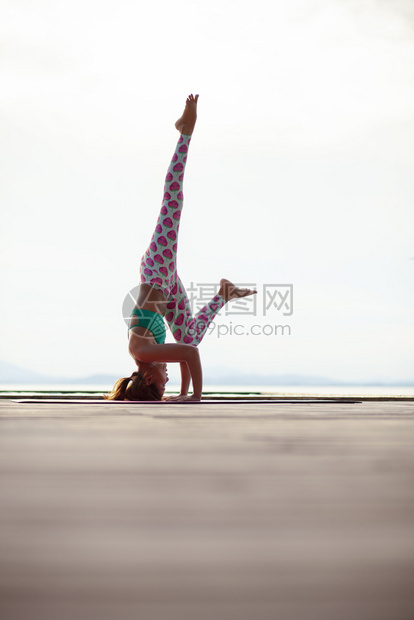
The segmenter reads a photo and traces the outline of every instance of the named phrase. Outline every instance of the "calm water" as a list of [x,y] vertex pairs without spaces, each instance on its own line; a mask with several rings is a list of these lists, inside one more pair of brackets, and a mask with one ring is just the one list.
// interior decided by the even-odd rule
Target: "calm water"
[[[227,385],[229,386],[205,385],[203,391],[205,394],[209,393],[231,393],[235,394],[254,393],[293,395],[337,395],[352,396],[356,395],[387,396],[412,396],[414,399],[414,386],[293,386],[241,386]],[[112,386],[108,385],[62,384],[50,384],[46,385],[38,384],[0,384],[0,391],[21,392],[37,392],[41,391],[58,392],[106,392],[110,390]],[[166,392],[173,392],[178,391],[179,385],[169,384]]]

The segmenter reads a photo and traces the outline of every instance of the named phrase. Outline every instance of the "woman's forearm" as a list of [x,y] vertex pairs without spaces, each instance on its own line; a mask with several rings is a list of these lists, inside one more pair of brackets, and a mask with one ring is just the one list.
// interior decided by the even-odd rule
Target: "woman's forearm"
[[193,396],[201,400],[203,383],[202,378],[202,370],[201,361],[199,353],[198,348],[192,346],[191,356],[190,354],[187,361],[190,373],[193,386]]
[[189,388],[191,380],[191,375],[188,366],[187,362],[180,362],[181,378],[181,387],[180,394],[183,395],[187,395],[188,393]]

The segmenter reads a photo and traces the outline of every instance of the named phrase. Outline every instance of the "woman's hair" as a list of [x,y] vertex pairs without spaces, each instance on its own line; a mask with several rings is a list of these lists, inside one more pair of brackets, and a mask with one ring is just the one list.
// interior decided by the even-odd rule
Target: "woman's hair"
[[117,380],[111,392],[107,394],[104,394],[104,399],[111,400],[124,400],[157,401],[161,400],[161,396],[157,388],[154,384],[147,385],[145,382],[145,377],[143,373],[138,371],[139,372],[133,372],[131,376]]

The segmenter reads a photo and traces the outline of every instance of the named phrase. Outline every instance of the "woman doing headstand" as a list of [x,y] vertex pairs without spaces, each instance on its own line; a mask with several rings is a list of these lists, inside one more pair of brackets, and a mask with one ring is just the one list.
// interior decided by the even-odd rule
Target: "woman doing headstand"
[[[152,239],[141,260],[141,282],[136,303],[130,319],[129,334],[129,351],[138,368],[131,376],[118,380],[113,389],[105,398],[115,400],[162,400],[168,378],[167,362],[179,362],[181,371],[181,390],[179,395],[168,399],[184,401],[200,401],[202,393],[202,369],[198,347],[209,325],[221,308],[232,298],[250,295],[257,291],[239,288],[226,279],[221,279],[219,293],[193,317],[185,289],[177,273],[177,246],[179,226],[183,203],[183,180],[188,151],[197,116],[197,96],[190,95],[187,99],[184,112],[175,125],[180,135],[165,181],[163,202]],[[165,344],[166,331],[164,317],[177,343]],[[194,394],[187,395],[191,380]]]

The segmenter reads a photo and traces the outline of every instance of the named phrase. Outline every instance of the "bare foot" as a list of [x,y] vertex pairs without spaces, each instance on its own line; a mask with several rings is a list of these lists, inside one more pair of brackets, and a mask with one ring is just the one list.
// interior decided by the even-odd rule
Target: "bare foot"
[[191,135],[193,132],[197,117],[197,103],[199,95],[195,95],[195,97],[191,94],[187,99],[185,108],[183,113],[181,117],[176,121],[175,126],[178,131],[183,134],[187,135]]
[[238,287],[230,281],[226,279],[221,279],[220,283],[220,287],[219,294],[224,298],[226,302],[234,298],[239,298],[248,296],[257,293],[257,291],[249,289],[243,288]]

